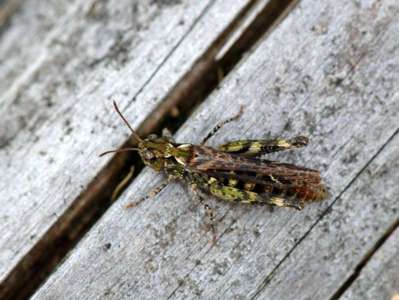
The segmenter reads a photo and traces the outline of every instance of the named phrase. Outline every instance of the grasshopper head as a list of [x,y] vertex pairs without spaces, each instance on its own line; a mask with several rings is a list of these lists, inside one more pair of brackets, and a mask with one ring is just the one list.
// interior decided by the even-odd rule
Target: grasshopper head
[[147,137],[146,139],[139,141],[138,151],[144,163],[157,171],[159,171],[163,169],[168,158],[172,157],[175,151],[175,147],[174,146],[167,137],[158,137],[152,134]]
[[138,142],[138,148],[133,148],[131,147],[107,151],[101,154],[100,156],[111,153],[123,152],[130,151],[138,151],[145,165],[149,166],[155,170],[160,171],[164,169],[167,164],[173,163],[180,162],[182,158],[188,155],[185,150],[181,149],[175,146],[172,142],[172,138],[170,133],[165,133],[161,138],[153,134],[144,139],[141,138],[130,125],[126,119],[122,114],[119,109],[117,105],[114,100],[114,107],[116,111],[124,122],[132,132],[133,136]]

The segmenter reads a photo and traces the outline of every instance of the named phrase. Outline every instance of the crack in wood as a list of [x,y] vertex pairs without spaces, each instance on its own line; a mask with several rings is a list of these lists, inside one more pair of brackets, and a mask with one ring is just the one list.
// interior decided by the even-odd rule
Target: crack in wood
[[[268,284],[273,276],[277,271],[281,265],[282,265],[301,243],[310,234],[313,229],[324,217],[331,209],[334,205],[359,177],[377,157],[388,145],[395,137],[399,132],[398,128],[366,163],[360,170],[331,203],[327,208],[320,216],[311,226],[306,232],[295,244],[280,261],[265,278],[263,282],[261,283],[251,299],[254,300],[258,298],[258,297]],[[356,267],[354,272],[336,292],[331,299],[338,299],[358,276],[361,270],[371,258],[373,255],[390,235],[399,225],[399,220],[394,223],[378,241],[373,248]]]
[[[0,294],[16,299],[26,298],[34,292],[39,285],[43,283],[60,262],[111,205],[111,194],[133,164],[136,170],[136,176],[144,166],[136,153],[122,153],[113,157],[107,165],[102,169],[88,186],[65,212],[46,233],[20,261],[9,275],[0,285]],[[254,0],[248,3],[219,37],[214,42],[195,64],[191,71],[184,76],[155,110],[142,122],[137,131],[141,136],[160,131],[167,125],[174,133],[194,110],[220,82],[220,70],[223,70],[223,77],[237,64],[245,52],[251,49],[258,40],[277,23],[280,17],[287,14],[298,1],[294,0],[274,1],[268,2],[252,22],[242,31],[240,36],[225,53],[219,61],[215,60],[216,55],[240,26],[242,19],[247,17],[253,7],[262,1]],[[210,2],[178,43],[139,90],[136,95],[140,94],[162,66],[213,4]],[[180,113],[177,118],[170,115],[176,107]],[[129,138],[122,147],[135,146]]]
[[395,231],[399,226],[399,217],[386,231],[364,257],[357,265],[354,269],[353,273],[349,276],[345,282],[341,285],[330,299],[331,300],[335,300],[340,299],[347,289],[349,289],[359,276],[364,268],[367,264],[373,257],[376,253],[388,239]]

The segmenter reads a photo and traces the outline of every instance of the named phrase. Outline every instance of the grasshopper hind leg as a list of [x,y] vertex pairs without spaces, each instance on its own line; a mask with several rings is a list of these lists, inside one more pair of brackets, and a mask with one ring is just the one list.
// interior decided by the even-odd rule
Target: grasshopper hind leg
[[264,204],[269,204],[273,206],[284,207],[289,207],[294,208],[298,210],[302,210],[304,206],[302,202],[297,200],[293,198],[286,198],[278,197],[272,196],[274,197],[267,197],[267,202]]
[[240,189],[235,187],[222,185],[215,182],[210,185],[209,191],[212,195],[219,199],[231,202],[235,202],[247,204],[253,204],[268,205],[282,207],[290,207],[299,210],[303,209],[303,203],[292,197],[276,196],[266,193],[259,194],[255,192]]
[[225,125],[240,118],[244,111],[244,106],[242,105],[241,104],[239,112],[234,116],[227,119],[223,121],[218,123],[208,134],[203,140],[201,144],[202,145],[203,145],[213,136]]
[[306,136],[297,136],[291,139],[285,139],[279,138],[268,140],[237,140],[226,143],[219,146],[218,145],[218,149],[224,152],[232,153],[242,155],[248,157],[254,157],[274,152],[299,148],[304,147],[308,144],[309,140]]

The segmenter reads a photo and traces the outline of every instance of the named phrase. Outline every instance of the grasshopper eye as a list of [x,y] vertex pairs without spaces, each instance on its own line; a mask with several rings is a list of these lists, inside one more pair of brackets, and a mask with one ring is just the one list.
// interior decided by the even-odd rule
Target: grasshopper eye
[[145,160],[152,160],[154,158],[154,154],[150,151],[144,151],[143,154]]

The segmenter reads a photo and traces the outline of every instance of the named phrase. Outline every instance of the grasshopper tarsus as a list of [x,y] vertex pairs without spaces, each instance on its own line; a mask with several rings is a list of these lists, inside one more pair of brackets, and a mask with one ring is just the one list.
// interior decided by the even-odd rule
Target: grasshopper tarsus
[[137,207],[138,204],[134,202],[130,202],[130,203],[124,205],[125,210],[126,209],[130,209],[136,207]]

